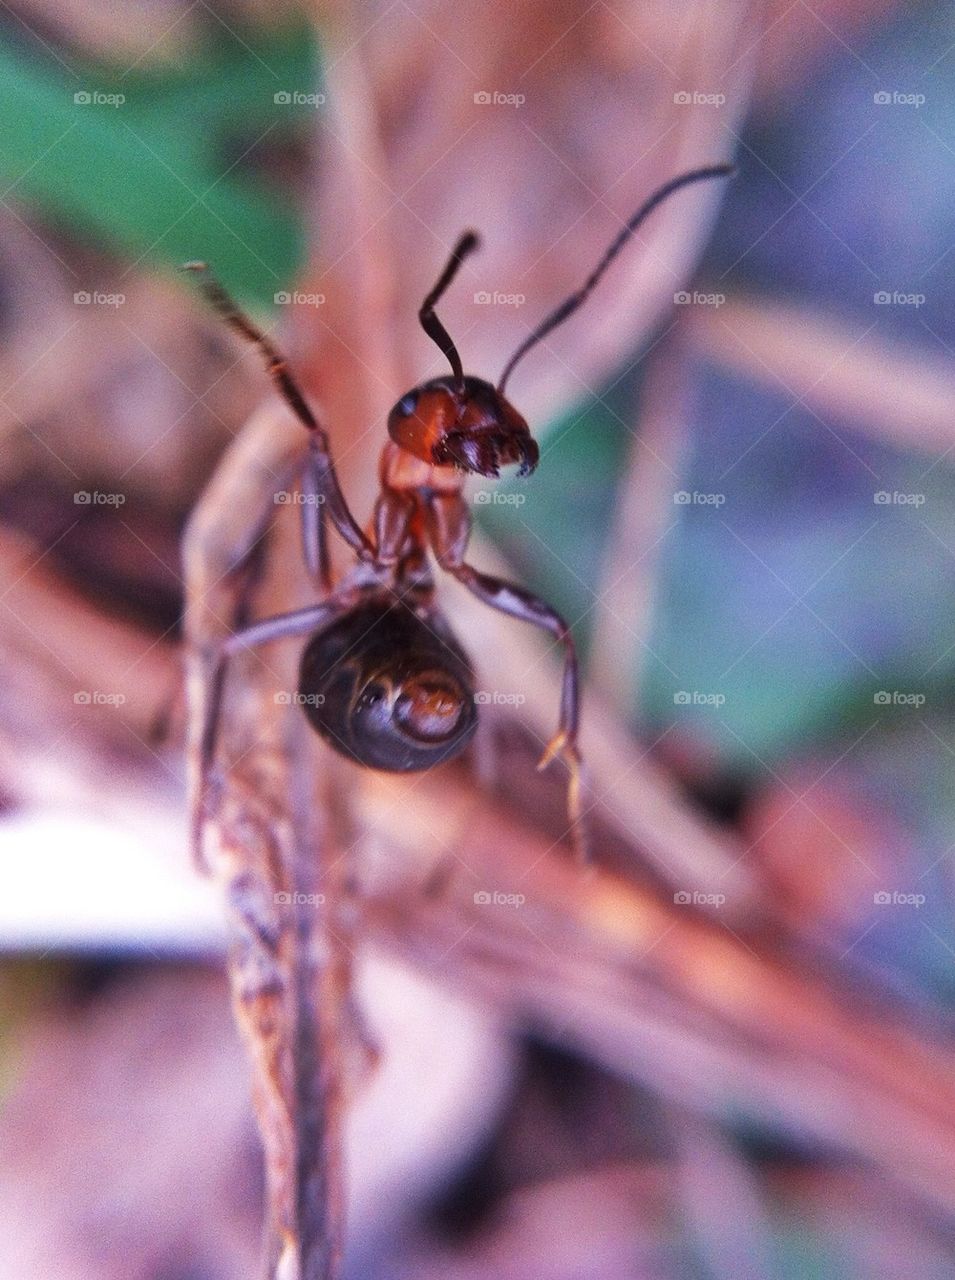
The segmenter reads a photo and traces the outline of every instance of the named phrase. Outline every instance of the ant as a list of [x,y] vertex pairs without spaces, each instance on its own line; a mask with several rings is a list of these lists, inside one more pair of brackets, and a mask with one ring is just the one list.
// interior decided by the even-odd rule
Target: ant
[[[473,230],[462,234],[439,278],[419,308],[420,325],[448,359],[452,373],[419,384],[399,399],[388,415],[388,435],[379,463],[380,491],[367,532],[359,526],[347,506],[336,475],[327,437],[282,357],[198,261],[184,267],[201,274],[201,291],[230,327],[259,350],[277,390],[308,433],[308,451],[301,464],[303,549],[307,568],[324,595],[318,604],[247,625],[220,642],[213,664],[209,700],[199,744],[199,788],[196,841],[206,817],[228,659],[237,652],[280,639],[310,634],[300,663],[299,695],[310,724],[337,752],[366,767],[399,772],[423,770],[460,754],[477,729],[474,676],[469,660],[437,607],[428,555],[486,605],[546,630],[563,647],[564,663],[558,725],[538,764],[541,770],[559,755],[568,769],[568,815],[575,846],[583,854],[582,761],[578,746],[579,682],[576,650],[569,626],[555,610],[522,587],[482,573],[464,560],[473,522],[462,491],[467,473],[498,478],[502,466],[517,465],[520,477],[534,472],[540,453],[526,421],[505,396],[507,382],[520,360],[582,306],[622,248],[656,207],[676,191],[692,183],[732,174],[734,166],[722,164],[691,170],[659,187],[626,223],[583,284],[543,320],[510,357],[496,385],[465,372],[457,349],[434,309],[479,241]],[[328,520],[356,556],[356,565],[333,587],[327,543]]]

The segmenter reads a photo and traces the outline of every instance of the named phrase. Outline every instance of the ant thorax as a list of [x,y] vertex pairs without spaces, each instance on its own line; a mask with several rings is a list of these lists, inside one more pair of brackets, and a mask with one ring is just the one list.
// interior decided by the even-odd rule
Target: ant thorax
[[439,466],[423,461],[407,450],[389,440],[383,447],[380,464],[380,476],[382,487],[401,493],[412,493],[424,491],[443,496],[455,496],[462,492],[467,474],[452,466]]

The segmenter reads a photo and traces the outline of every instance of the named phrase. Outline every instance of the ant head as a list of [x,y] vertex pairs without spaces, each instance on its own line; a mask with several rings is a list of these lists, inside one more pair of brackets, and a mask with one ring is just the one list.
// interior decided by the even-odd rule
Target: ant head
[[457,348],[435,313],[434,307],[457,273],[464,259],[478,247],[478,235],[469,230],[460,237],[439,279],[418,310],[421,327],[445,354],[452,369],[451,375],[433,379],[409,391],[394,407],[388,417],[388,433],[396,444],[430,465],[451,466],[487,477],[498,477],[502,466],[516,463],[522,476],[530,473],[536,467],[540,453],[526,422],[505,397],[502,388],[474,376],[465,375]]
[[418,311],[422,328],[447,357],[453,373],[422,384],[405,395],[393,408],[388,419],[389,434],[396,444],[431,465],[450,465],[488,477],[497,477],[502,466],[517,463],[521,475],[529,474],[537,466],[539,451],[526,422],[505,397],[505,385],[518,362],[583,305],[618,254],[647,218],[670,195],[692,183],[730,175],[734,166],[722,163],[688,171],[659,187],[624,225],[581,287],[567,297],[529,334],[507,362],[496,386],[482,379],[465,374],[457,347],[435,313],[435,305],[453,280],[465,258],[477,248],[480,240],[472,230],[464,233],[456,244],[442,273]]
[[397,445],[432,465],[449,465],[487,477],[497,477],[504,465],[517,464],[521,476],[530,474],[538,463],[539,451],[525,420],[491,383],[471,375],[462,375],[460,379],[453,375],[434,379],[415,388],[404,396],[391,410],[388,420],[389,435]]

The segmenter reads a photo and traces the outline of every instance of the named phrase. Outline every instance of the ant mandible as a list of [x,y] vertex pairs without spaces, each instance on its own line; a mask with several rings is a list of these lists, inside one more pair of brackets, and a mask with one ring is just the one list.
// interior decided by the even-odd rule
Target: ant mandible
[[[420,324],[450,362],[451,374],[425,381],[400,398],[387,417],[389,438],[380,455],[380,491],[367,532],[353,518],[339,486],[326,435],[282,357],[211,276],[204,274],[201,287],[208,300],[234,330],[260,350],[279,393],[308,432],[308,451],[301,465],[303,544],[307,568],[326,596],[318,604],[250,624],[222,641],[214,658],[208,703],[199,744],[199,792],[194,834],[198,843],[207,808],[228,659],[237,652],[280,639],[311,634],[300,663],[299,695],[310,724],[339,753],[367,767],[398,772],[423,770],[460,754],[477,726],[473,670],[437,606],[427,554],[486,605],[545,630],[563,647],[564,663],[558,726],[538,763],[541,770],[558,755],[567,765],[569,828],[579,853],[585,850],[582,805],[582,763],[578,745],[579,706],[578,665],[572,632],[558,612],[523,588],[476,570],[464,558],[473,522],[462,491],[467,473],[496,478],[502,466],[516,464],[522,477],[536,468],[540,453],[526,422],[504,395],[508,378],[525,355],[580,308],[630,237],[658,205],[685,185],[731,174],[734,166],[722,164],[691,170],[659,187],[626,223],[582,286],[545,318],[510,357],[496,385],[465,372],[456,347],[434,309],[479,239],[472,230],[463,234],[419,311]],[[326,537],[328,519],[356,556],[357,564],[333,587]],[[194,262],[185,269],[206,273],[206,264]]]

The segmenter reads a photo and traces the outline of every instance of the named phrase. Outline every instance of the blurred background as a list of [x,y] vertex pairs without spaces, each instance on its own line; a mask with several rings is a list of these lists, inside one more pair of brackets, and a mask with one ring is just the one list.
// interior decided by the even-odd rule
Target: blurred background
[[[740,173],[661,209],[574,322],[526,361],[509,389],[542,442],[542,464],[531,480],[474,488],[475,563],[502,568],[561,607],[579,637],[588,673],[584,742],[593,773],[594,869],[581,873],[562,842],[562,780],[533,774],[556,709],[556,654],[449,593],[449,614],[477,662],[489,728],[483,756],[406,786],[328,761],[333,861],[350,867],[344,914],[324,918],[324,942],[346,954],[359,1015],[380,1055],[376,1071],[341,1061],[349,1215],[344,1274],[369,1280],[955,1277],[955,1055],[952,1040],[955,789],[955,14],[949,4],[868,0],[751,4],[386,2],[355,6],[173,0],[113,7],[28,0],[0,13],[0,808],[0,1278],[206,1280],[257,1274],[267,1184],[250,1093],[262,1086],[232,1019],[225,956],[235,932],[235,870],[202,880],[187,854],[181,617],[197,580],[179,552],[187,518],[233,440],[299,440],[270,397],[264,374],[204,310],[177,266],[202,257],[287,349],[326,414],[346,491],[361,519],[369,509],[387,407],[441,363],[416,328],[415,311],[459,229],[475,224],[486,242],[442,311],[473,372],[491,376],[540,317],[581,280],[625,218],[656,185],[688,167],[733,157]],[[290,607],[303,589],[289,533],[266,567],[268,608]],[[233,508],[228,485],[203,507],[209,577]],[[273,670],[248,667],[278,728]],[[264,712],[249,700],[235,707],[238,740]]]

